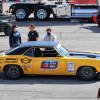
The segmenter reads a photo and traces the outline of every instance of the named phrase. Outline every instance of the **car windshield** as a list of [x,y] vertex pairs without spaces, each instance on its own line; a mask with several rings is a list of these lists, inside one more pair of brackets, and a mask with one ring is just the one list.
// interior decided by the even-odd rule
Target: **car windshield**
[[61,45],[60,43],[56,48],[59,53],[64,57],[65,56],[68,54],[68,50],[66,49],[62,46]]

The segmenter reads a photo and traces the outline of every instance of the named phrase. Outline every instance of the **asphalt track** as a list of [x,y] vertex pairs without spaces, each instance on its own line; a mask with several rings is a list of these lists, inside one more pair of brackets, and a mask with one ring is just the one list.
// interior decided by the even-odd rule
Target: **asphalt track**
[[[90,81],[83,81],[78,78],[79,77],[73,76],[33,76],[23,75],[20,79],[16,80],[10,80],[5,77],[4,73],[0,73],[0,100],[95,100],[97,99],[97,95],[98,89],[100,86],[100,80],[96,78],[94,80]],[[46,30],[48,27],[52,28],[52,32],[57,35],[57,41],[59,42],[69,50],[75,51],[73,50],[80,51],[99,51],[100,53],[100,28],[94,23],[70,23],[70,21],[65,19],[55,19],[51,18],[47,21],[37,21],[33,18],[30,17],[28,20],[19,22],[14,22],[11,24],[17,24],[22,38],[22,42],[26,42],[27,40],[27,35],[29,31],[29,26],[30,24],[34,24],[36,27],[37,32],[38,30],[40,37],[39,39],[41,42],[46,34]],[[9,49],[9,36],[5,36],[2,32],[0,35],[0,49]]]

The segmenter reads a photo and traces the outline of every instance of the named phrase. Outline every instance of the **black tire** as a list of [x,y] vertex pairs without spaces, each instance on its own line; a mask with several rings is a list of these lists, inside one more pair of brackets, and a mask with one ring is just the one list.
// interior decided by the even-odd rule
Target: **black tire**
[[86,66],[84,66],[80,68],[78,74],[81,79],[87,81],[89,81],[95,78],[96,74],[96,72],[94,68],[92,67]]
[[97,18],[97,22],[99,28],[100,26],[100,15],[98,13]]
[[100,27],[100,21],[96,22],[98,23],[98,27]]
[[[48,7],[44,6],[38,6],[35,10],[34,12],[34,16],[36,20],[41,21],[43,21],[48,19],[50,15],[50,11]],[[41,11],[41,9],[45,11],[46,13],[45,12],[46,16],[43,18],[39,18],[37,14],[40,9]],[[42,15],[45,13],[41,14]]]
[[[29,10],[26,6],[20,5],[18,6],[14,9],[14,15],[16,16],[16,20],[19,21],[23,21],[27,19],[30,14]],[[25,13],[22,14],[20,14],[20,16],[19,18],[17,12],[19,11],[23,11]],[[22,15],[23,15],[23,19],[22,16]],[[25,17],[24,15],[25,14]]]
[[[6,76],[6,77],[13,80],[18,78],[22,75],[22,71],[20,67],[16,65],[9,65],[7,66],[6,67],[4,71]],[[14,71],[15,71],[15,72],[14,73]]]
[[12,29],[12,24],[8,23],[6,23],[4,27],[4,33],[7,37],[9,35]]

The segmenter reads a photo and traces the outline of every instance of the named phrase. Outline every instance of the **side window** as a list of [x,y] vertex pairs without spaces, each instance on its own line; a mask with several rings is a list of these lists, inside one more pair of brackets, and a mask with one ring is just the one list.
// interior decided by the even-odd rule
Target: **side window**
[[43,48],[34,48],[34,56],[37,57],[43,57]]
[[54,48],[34,48],[34,57],[57,57],[58,53],[56,52]]
[[46,57],[58,57],[59,56],[60,58],[60,55],[56,52],[54,48],[45,48],[45,50],[43,50],[43,56]]
[[31,49],[29,50],[24,54],[25,56],[34,57],[34,51],[35,50]]

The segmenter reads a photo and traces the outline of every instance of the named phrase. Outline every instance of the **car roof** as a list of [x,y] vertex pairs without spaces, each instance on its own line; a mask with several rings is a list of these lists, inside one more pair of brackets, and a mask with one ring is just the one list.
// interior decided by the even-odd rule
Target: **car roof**
[[22,48],[23,47],[54,47],[58,45],[59,43],[60,42],[50,41],[28,41],[30,42],[25,42],[19,45],[21,46],[18,46]]

